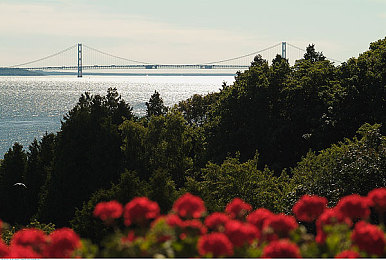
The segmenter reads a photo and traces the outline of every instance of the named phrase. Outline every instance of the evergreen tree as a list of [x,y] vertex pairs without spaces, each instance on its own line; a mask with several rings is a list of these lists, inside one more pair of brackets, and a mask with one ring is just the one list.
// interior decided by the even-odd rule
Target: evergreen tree
[[27,220],[27,203],[26,198],[28,186],[25,185],[25,176],[27,164],[27,156],[21,144],[15,143],[4,156],[4,159],[0,167],[0,219],[1,219],[10,223],[15,223],[24,224]]
[[156,90],[155,93],[150,97],[149,102],[146,102],[146,108],[147,106],[146,115],[149,119],[152,116],[158,116],[167,114],[168,108],[164,105],[163,100],[160,96],[160,95]]

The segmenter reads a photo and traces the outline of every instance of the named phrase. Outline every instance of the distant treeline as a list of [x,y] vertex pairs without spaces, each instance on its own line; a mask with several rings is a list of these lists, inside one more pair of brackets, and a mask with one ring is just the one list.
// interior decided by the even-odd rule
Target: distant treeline
[[124,203],[136,196],[146,196],[159,203],[163,212],[168,212],[173,202],[179,195],[188,191],[203,198],[209,211],[220,211],[233,197],[239,197],[256,207],[264,207],[276,212],[289,212],[294,202],[304,193],[326,196],[332,205],[341,197],[353,193],[365,195],[374,188],[386,186],[386,139],[384,135],[386,124],[386,38],[370,44],[368,51],[337,66],[315,50],[314,45],[309,45],[303,59],[290,66],[287,60],[278,55],[270,64],[259,56],[255,57],[247,71],[237,73],[233,85],[223,84],[221,91],[203,96],[198,94],[172,107],[166,107],[157,91],[146,104],[148,114],[141,118],[135,116],[130,105],[113,88],[108,90],[106,96],[83,94],[76,105],[62,120],[61,130],[56,134],[46,134],[41,141],[35,140],[26,151],[17,143],[5,154],[0,166],[0,218],[11,223],[27,224],[33,219],[59,226],[70,225],[83,237],[99,240],[109,230],[91,216],[97,202],[115,199]]

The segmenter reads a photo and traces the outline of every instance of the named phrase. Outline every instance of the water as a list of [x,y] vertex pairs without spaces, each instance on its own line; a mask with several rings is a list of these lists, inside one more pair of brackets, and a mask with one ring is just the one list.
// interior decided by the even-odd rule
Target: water
[[113,77],[103,76],[98,76],[79,78],[72,76],[61,76],[59,77],[0,77],[0,159],[4,154],[16,141],[20,143],[27,149],[29,145],[36,137],[39,141],[45,133],[56,132],[60,130],[60,121],[65,113],[72,109],[77,102],[81,94],[87,91],[93,94],[105,95],[109,87],[117,88],[123,99],[131,105],[135,114],[141,116],[145,114],[146,108],[145,102],[147,102],[156,89],[164,100],[165,105],[170,106],[188,98],[195,94],[205,94],[219,91],[223,82],[232,83],[234,79],[232,76],[132,76],[128,77],[118,76]]

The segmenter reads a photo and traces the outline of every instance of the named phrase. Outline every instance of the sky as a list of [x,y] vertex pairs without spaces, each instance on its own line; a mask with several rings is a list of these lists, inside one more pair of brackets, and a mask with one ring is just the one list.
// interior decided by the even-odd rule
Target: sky
[[386,37],[386,0],[232,0],[161,0],[4,0],[0,0],[0,66],[8,66],[40,58],[54,53],[78,43],[82,43],[97,49],[126,58],[155,63],[199,63],[234,57],[253,52],[284,41],[303,48],[311,43],[326,56],[337,60],[344,61],[351,57],[355,57],[368,49],[370,42]]

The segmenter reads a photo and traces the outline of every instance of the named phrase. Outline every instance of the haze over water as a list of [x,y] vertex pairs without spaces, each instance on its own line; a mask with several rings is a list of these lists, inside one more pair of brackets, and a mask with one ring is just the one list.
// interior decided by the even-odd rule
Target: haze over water
[[144,116],[146,109],[145,101],[147,102],[156,89],[164,100],[165,105],[171,106],[196,94],[206,94],[212,92],[218,92],[224,80],[230,85],[234,80],[234,76],[138,76],[122,77],[97,76],[78,78],[71,76],[61,76],[59,77],[0,77],[0,160],[6,151],[16,142],[21,143],[26,150],[35,137],[39,140],[45,133],[56,132],[60,130],[60,121],[65,113],[72,109],[78,100],[81,94],[87,91],[91,93],[105,95],[109,87],[116,88],[123,99],[133,107],[133,112],[139,116]]

